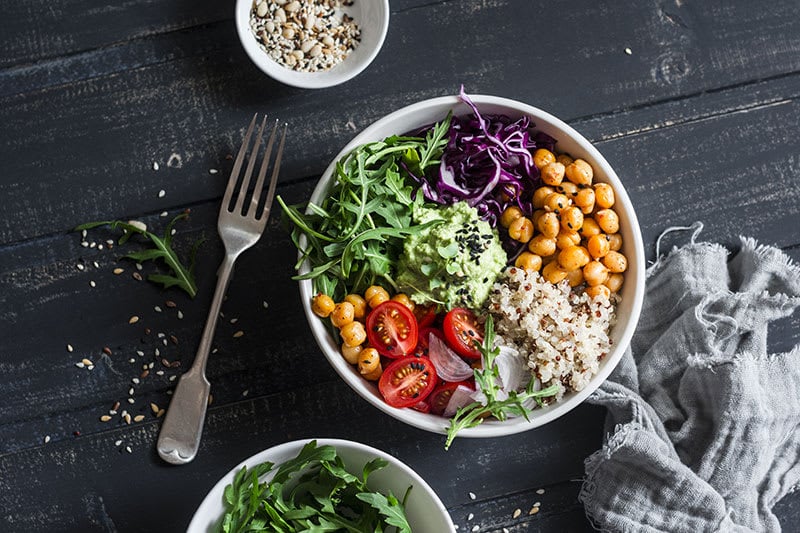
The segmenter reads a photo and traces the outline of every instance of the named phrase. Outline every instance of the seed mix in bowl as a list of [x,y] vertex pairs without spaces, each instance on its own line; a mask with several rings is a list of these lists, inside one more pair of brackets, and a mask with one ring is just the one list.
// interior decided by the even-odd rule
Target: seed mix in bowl
[[250,16],[250,27],[261,48],[280,65],[293,70],[303,72],[315,72],[328,70],[341,62],[353,51],[360,41],[360,30],[353,18],[342,12],[341,8],[352,5],[353,0],[308,0],[304,1],[292,0],[255,0]]

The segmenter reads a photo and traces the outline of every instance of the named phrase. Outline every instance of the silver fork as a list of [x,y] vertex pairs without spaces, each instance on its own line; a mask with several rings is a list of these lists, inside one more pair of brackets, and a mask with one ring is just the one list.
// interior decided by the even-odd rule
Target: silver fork
[[[199,448],[209,396],[210,384],[205,375],[206,365],[222,301],[237,257],[257,242],[262,234],[269,216],[277,182],[286,134],[284,125],[261,217],[256,215],[273,147],[278,131],[278,121],[273,127],[249,205],[244,205],[266,123],[266,115],[262,121],[240,187],[236,188],[239,176],[257,119],[257,113],[250,123],[240,150],[237,155],[222,203],[218,220],[218,231],[224,244],[226,254],[218,273],[218,280],[208,317],[192,367],[182,376],[175,390],[158,439],[157,448],[160,457],[169,463],[184,464],[193,460]],[[228,209],[235,194],[236,200],[233,210]]]

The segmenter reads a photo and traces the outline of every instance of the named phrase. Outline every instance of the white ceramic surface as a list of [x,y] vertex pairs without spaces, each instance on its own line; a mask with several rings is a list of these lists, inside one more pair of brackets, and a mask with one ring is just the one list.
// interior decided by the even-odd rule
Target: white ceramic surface
[[[593,166],[595,182],[607,182],[613,186],[616,197],[615,209],[619,216],[623,246],[622,250],[628,259],[628,268],[621,293],[622,299],[617,308],[617,322],[610,332],[614,348],[601,363],[598,373],[584,390],[567,394],[560,402],[534,411],[529,422],[520,417],[504,421],[488,420],[476,427],[459,432],[460,437],[494,437],[522,432],[548,423],[570,411],[588,397],[609,375],[619,362],[631,339],[640,315],[645,285],[645,260],[641,234],[634,209],[622,183],[610,165],[593,145],[575,130],[559,119],[537,108],[514,100],[484,95],[469,96],[483,114],[505,114],[515,118],[524,115],[531,117],[537,129],[557,139],[556,149],[584,159]],[[393,408],[384,402],[375,384],[364,380],[353,366],[349,365],[340,354],[339,347],[326,329],[324,322],[311,312],[312,284],[309,280],[300,281],[300,292],[305,312],[313,334],[323,352],[335,370],[350,387],[375,407],[395,418],[418,428],[438,433],[445,433],[449,420],[436,415],[422,413],[409,408],[401,409]],[[312,202],[319,204],[325,196],[335,169],[335,162],[360,144],[380,140],[392,134],[400,134],[440,120],[452,109],[456,115],[468,114],[471,110],[455,96],[448,96],[423,101],[403,108],[377,121],[355,137],[334,159],[321,178],[311,197]]]
[[361,40],[357,47],[339,64],[326,71],[314,72],[298,72],[285,67],[276,62],[260,47],[257,39],[250,28],[249,19],[254,0],[237,0],[235,11],[236,28],[241,43],[250,59],[265,73],[279,82],[296,87],[314,89],[335,86],[351,79],[364,70],[377,55],[384,41],[388,28],[390,14],[388,0],[356,0],[342,11],[353,17],[361,30]]
[[[402,500],[408,487],[412,486],[406,505],[407,517],[414,533],[439,533],[454,532],[455,528],[446,509],[434,491],[416,472],[396,458],[382,451],[357,442],[335,439],[316,439],[318,445],[334,445],[350,473],[360,474],[365,464],[374,458],[383,458],[389,463],[386,467],[369,475],[368,487],[385,493],[389,491]],[[295,457],[306,443],[314,439],[306,439],[289,442],[270,448],[250,457],[238,465],[222,478],[211,490],[197,509],[187,530],[188,533],[210,533],[216,531],[216,527],[225,513],[223,496],[225,487],[231,483],[236,473],[245,465],[249,468],[269,460],[277,465]]]

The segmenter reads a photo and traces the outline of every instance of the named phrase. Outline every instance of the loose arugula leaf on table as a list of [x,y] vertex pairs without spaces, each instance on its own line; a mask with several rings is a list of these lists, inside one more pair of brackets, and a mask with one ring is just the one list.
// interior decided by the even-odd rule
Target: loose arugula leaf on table
[[109,226],[111,230],[122,229],[124,233],[117,243],[123,245],[135,234],[143,235],[151,241],[154,247],[140,251],[127,253],[124,257],[139,262],[162,260],[170,269],[169,274],[151,274],[147,277],[148,281],[159,284],[166,288],[177,286],[194,298],[197,292],[197,288],[194,276],[197,251],[204,239],[197,240],[191,248],[189,268],[185,267],[172,247],[173,227],[177,221],[188,217],[188,213],[182,213],[171,220],[166,227],[162,238],[136,225],[121,220],[90,222],[78,226],[72,231],[82,231],[104,226]]
[[[310,203],[304,208],[288,205],[280,196],[276,197],[286,218],[292,225],[291,239],[301,254],[295,268],[299,270],[305,261],[309,261],[310,271],[294,279],[312,279],[315,292],[323,292],[339,302],[348,292],[361,293],[370,285],[377,284],[396,288],[393,268],[402,252],[403,239],[442,221],[413,225],[412,215],[414,207],[424,205],[423,194],[414,195],[414,188],[406,177],[409,169],[417,175],[436,167],[446,145],[451,116],[429,129],[425,137],[395,136],[360,146],[337,162],[333,185],[320,205]],[[302,235],[306,238],[304,246],[299,239]]]
[[[217,530],[227,533],[262,531],[281,533],[340,532],[350,533],[396,531],[403,533],[411,533],[402,503],[390,493],[386,495],[370,490],[366,484],[370,473],[385,467],[388,463],[382,459],[374,459],[365,465],[360,477],[347,471],[341,458],[332,446],[317,446],[316,441],[309,441],[296,457],[282,464],[275,471],[273,463],[264,463],[249,469],[245,466],[235,475],[232,483],[225,488],[224,495],[225,514]],[[261,482],[260,478],[274,470],[275,474],[269,482]]]
[[498,420],[506,420],[509,415],[523,416],[527,421],[532,410],[525,405],[531,398],[541,403],[541,399],[557,394],[560,389],[558,384],[539,390],[533,390],[535,380],[531,379],[524,392],[508,391],[508,397],[504,400],[497,399],[500,388],[497,383],[499,372],[494,362],[501,350],[495,346],[495,336],[493,318],[489,314],[485,324],[484,341],[478,347],[482,355],[483,363],[482,368],[474,370],[475,382],[480,388],[486,398],[486,404],[474,402],[458,409],[455,415],[450,421],[446,436],[445,449],[449,448],[459,431],[480,425],[487,415],[492,416]]

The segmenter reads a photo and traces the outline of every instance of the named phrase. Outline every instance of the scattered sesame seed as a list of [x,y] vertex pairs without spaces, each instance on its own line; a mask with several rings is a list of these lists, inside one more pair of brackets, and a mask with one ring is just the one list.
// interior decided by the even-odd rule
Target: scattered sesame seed
[[93,261],[93,265],[95,268],[99,268],[99,265],[97,261]]
[[244,335],[244,331],[240,330],[236,332],[233,335],[234,338],[238,338],[243,336]]
[[89,248],[95,248],[97,244],[96,242],[92,242],[89,244]]
[[[165,413],[165,409],[161,408],[156,415],[157,419],[158,418],[162,417]],[[171,394],[171,391],[168,391],[168,394]]]
[[503,533],[509,533],[509,529],[504,527],[503,530],[502,528]]
[[475,500],[476,498],[476,494],[472,492],[469,492],[469,497],[471,500]]
[[48,435],[46,436],[45,436],[43,440],[45,444],[49,443],[51,439],[52,438]]
[[114,274],[117,275],[118,275],[124,272],[124,269],[122,268],[115,268],[113,271]]
[[145,416],[140,414],[141,415],[136,415],[133,420],[135,421],[133,422],[140,422],[144,420]]
[[108,414],[113,416],[114,415],[118,414],[118,411],[113,409],[109,410]]
[[103,244],[98,244],[97,248],[98,250],[102,250],[104,248]]
[[539,507],[533,506],[535,507],[532,507],[528,514],[530,515],[534,515],[538,513],[539,511]]
[[130,454],[132,453],[132,450],[130,446],[126,446],[125,450]]
[[169,381],[171,382],[176,381],[174,380],[178,377],[175,375],[173,375],[169,377]]
[[213,175],[218,173],[218,170],[213,168],[211,169],[209,169],[209,173]]
[[86,231],[85,229],[81,231],[81,235],[83,239],[85,239],[87,235],[87,229]]
[[127,400],[129,404],[134,404],[135,402],[136,401],[132,398],[128,398]]
[[112,410],[116,412],[116,410],[120,407],[120,403],[121,402],[117,401],[113,404],[112,409]]
[[626,47],[624,50],[624,52],[628,55],[632,55],[632,49],[630,47]]
[[134,271],[132,274],[132,276],[135,280],[140,281],[142,281],[143,278],[142,277],[138,272]]
[[537,501],[537,502],[534,503],[535,508],[536,507],[540,507],[541,505],[541,503]]
[[82,364],[86,366],[90,366],[93,365],[93,362],[87,358],[83,358],[82,360]]
[[121,414],[121,417],[124,418],[127,416],[128,416],[128,414],[127,410],[123,410]]
[[163,370],[159,370],[155,373],[159,376],[163,376],[164,375],[164,371]]
[[73,353],[73,346],[71,344],[67,344],[66,347],[67,351],[71,353],[72,351]]
[[137,270],[141,271],[143,268],[142,264],[140,263],[135,263],[135,266]]
[[481,528],[477,525],[476,525],[470,530],[473,532],[478,532],[480,529]]
[[166,211],[164,211],[160,213],[160,217],[166,217],[168,216],[168,212]]
[[113,246],[114,242],[112,239],[108,239],[107,241],[106,239],[106,243],[109,247]]
[[165,347],[166,345],[167,347],[168,343],[167,339],[162,339],[162,342]]
[[139,321],[139,317],[135,315],[133,316],[131,316],[129,320],[129,324],[134,324]]
[[90,244],[86,241],[83,241],[79,244],[83,247],[88,247],[89,245]]
[[135,393],[135,389],[132,387],[130,387],[128,393],[129,391],[129,396],[133,396]]
[[162,312],[162,308],[161,307],[156,305],[155,307],[154,305],[154,310],[159,313]]
[[107,347],[103,347],[102,351],[107,355],[110,356],[113,354],[110,348],[106,346]]
[[96,287],[96,285],[95,281],[91,280],[93,281],[89,281],[91,282],[89,283],[91,287]]
[[156,414],[158,413],[159,409],[158,405],[154,403],[150,403],[150,407],[153,413]]
[[247,389],[243,391],[242,394],[243,397],[247,397],[249,394],[249,389],[248,391]]
[[168,390],[167,389],[166,394],[171,396],[173,394],[173,390]]
[[107,422],[111,420],[111,416],[107,415],[102,415],[100,418],[101,421],[103,422]]
[[515,509],[511,517],[515,519],[518,518],[522,513],[521,509],[517,508],[518,509]]
[[129,358],[129,363],[135,363],[135,358],[131,358],[130,360]]
[[114,445],[118,447],[122,444],[122,440],[119,440],[115,441]]
[[235,324],[240,319],[236,318],[232,318],[230,321],[231,324]]
[[473,513],[469,513],[468,517],[467,518],[468,521],[470,521],[474,518],[474,514]]
[[268,307],[268,303],[265,301],[263,301],[262,304],[264,309],[267,309]]
[[76,268],[81,271],[83,271],[85,268],[83,264],[79,263],[77,265],[76,263]]
[[153,369],[153,368],[155,365],[154,361],[153,363],[152,361],[150,364],[149,362],[148,369]]
[[163,189],[158,192],[158,197],[160,198],[164,198],[166,194],[165,189],[164,191]]
[[94,365],[89,365],[88,364],[87,369],[91,371],[92,370],[94,369]]
[[160,356],[160,352],[159,348],[155,348],[154,353],[155,356]]
[[79,368],[84,368],[85,366],[83,362],[78,362],[74,364],[76,365],[75,366]]
[[545,493],[545,489],[541,488],[536,490],[536,494],[538,494],[540,495]]
[[158,162],[153,162],[153,164],[152,166],[154,171],[158,171],[159,170],[159,166]]
[[182,311],[178,310],[177,313],[177,318],[179,319],[183,319],[184,315]]
[[176,307],[176,303],[175,302],[170,300],[166,300],[165,303],[166,306],[170,308],[172,308]]
[[177,231],[174,227],[173,230],[172,228],[170,234],[174,236],[175,234],[176,236]]
[[216,354],[218,352],[218,348],[213,348],[211,352],[212,354]]

